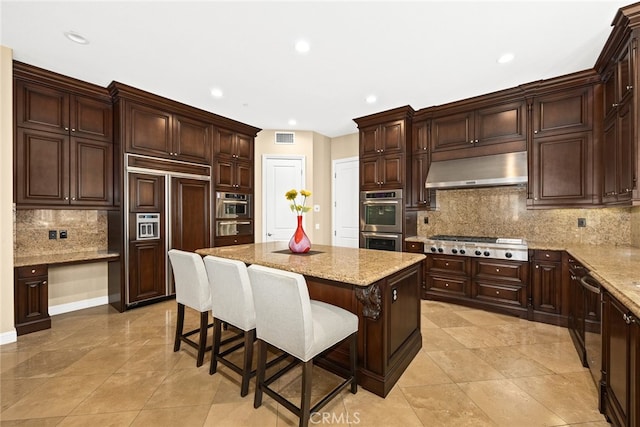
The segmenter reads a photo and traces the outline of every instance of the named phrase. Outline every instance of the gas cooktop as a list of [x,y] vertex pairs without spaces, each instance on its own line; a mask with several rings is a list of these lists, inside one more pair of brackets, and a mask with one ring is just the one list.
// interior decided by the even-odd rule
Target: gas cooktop
[[528,247],[526,241],[520,238],[504,238],[480,236],[435,235],[429,237],[425,245],[425,252],[456,255],[502,259],[508,259],[525,261],[528,260]]

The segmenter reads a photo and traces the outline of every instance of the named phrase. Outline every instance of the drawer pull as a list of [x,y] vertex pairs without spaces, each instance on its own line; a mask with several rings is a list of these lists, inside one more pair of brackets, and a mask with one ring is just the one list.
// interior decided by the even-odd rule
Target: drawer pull
[[449,284],[447,283],[445,283],[445,287],[449,287]]
[[548,254],[545,254],[545,257],[548,258],[550,257],[550,254],[546,253]]
[[32,288],[36,288],[38,286],[37,282],[36,284],[30,284],[29,287]]
[[446,261],[445,266],[449,266],[449,263],[447,262]]
[[36,270],[34,269],[32,269],[31,272],[33,274],[35,274]]
[[496,294],[499,295],[500,293],[500,291],[496,291]]
[[496,272],[500,272],[500,269],[498,268],[496,268]]

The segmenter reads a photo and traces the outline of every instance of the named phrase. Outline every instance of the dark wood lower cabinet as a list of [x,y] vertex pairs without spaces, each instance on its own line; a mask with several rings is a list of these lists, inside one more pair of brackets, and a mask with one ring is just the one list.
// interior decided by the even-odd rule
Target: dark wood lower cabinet
[[21,335],[49,328],[51,327],[51,320],[48,311],[48,269],[46,265],[15,267],[14,278],[14,308],[15,326],[17,335]]
[[164,251],[164,244],[162,240],[154,240],[152,241],[135,241],[130,244],[129,249],[129,295],[128,300],[131,304],[138,302],[166,296],[165,265],[165,261],[166,255]]
[[640,326],[638,318],[632,314],[629,310],[606,291],[603,295],[603,335],[605,398],[604,412],[614,427],[635,427],[640,424]]

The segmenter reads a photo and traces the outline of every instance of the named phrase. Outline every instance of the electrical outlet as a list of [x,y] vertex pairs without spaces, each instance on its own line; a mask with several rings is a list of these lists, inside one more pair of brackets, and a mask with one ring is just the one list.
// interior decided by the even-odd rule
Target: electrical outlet
[[423,223],[426,224],[430,223],[429,222],[428,217],[425,216],[423,219]]
[[57,239],[57,231],[55,230],[49,230],[48,235],[50,240]]
[[578,227],[586,227],[586,218],[578,218]]
[[60,230],[59,234],[59,238],[62,239],[66,239],[67,237],[67,230]]

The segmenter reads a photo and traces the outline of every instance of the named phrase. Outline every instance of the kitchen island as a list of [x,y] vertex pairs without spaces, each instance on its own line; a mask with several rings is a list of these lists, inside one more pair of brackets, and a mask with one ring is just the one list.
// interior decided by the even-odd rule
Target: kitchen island
[[[195,252],[203,256],[208,255],[239,260],[247,264],[256,264],[298,273],[305,276],[311,298],[339,306],[357,315],[359,319],[358,342],[358,383],[366,389],[382,397],[386,396],[422,346],[420,327],[420,288],[422,280],[424,255],[418,254],[316,245],[306,254],[291,254],[285,242],[262,243],[200,249]],[[325,357],[343,366],[348,366],[348,348],[344,346],[336,349]]]

